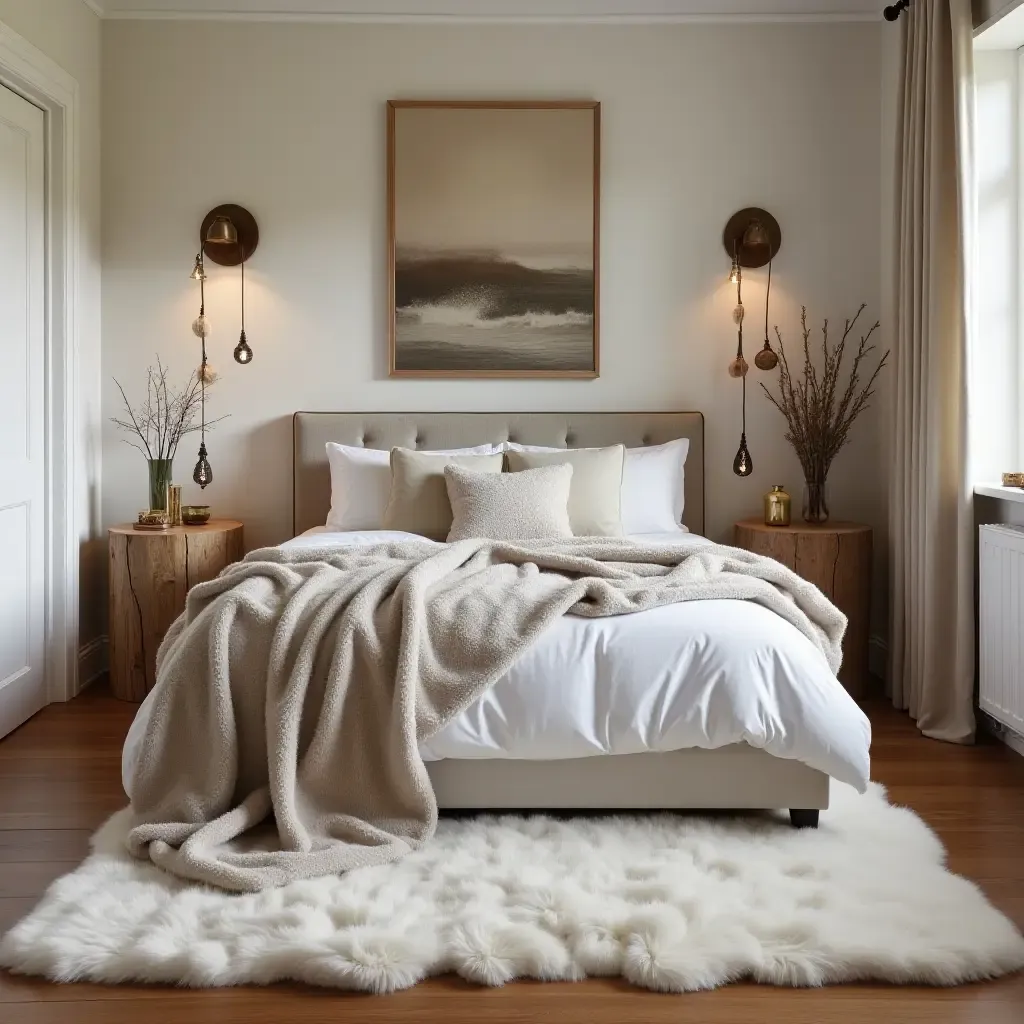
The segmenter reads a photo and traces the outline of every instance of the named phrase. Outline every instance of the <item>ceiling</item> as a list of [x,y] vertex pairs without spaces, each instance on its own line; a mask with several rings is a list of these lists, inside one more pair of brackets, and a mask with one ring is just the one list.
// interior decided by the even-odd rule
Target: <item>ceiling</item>
[[291,20],[411,21],[546,21],[584,21],[637,22],[701,20],[864,20],[878,18],[886,0],[82,0],[96,12],[106,18],[178,19],[183,18]]

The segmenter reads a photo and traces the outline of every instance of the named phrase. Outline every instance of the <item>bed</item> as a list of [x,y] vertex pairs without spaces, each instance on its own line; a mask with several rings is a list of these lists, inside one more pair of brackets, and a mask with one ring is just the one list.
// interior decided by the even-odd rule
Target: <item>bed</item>
[[[561,662],[546,648],[532,654],[536,663],[508,676],[422,751],[441,809],[789,809],[795,826],[814,826],[828,804],[830,775],[862,788],[867,779],[870,729],[866,719],[804,636],[789,636],[787,623],[765,609],[734,601],[693,603],[609,620],[563,620],[548,647],[562,645]],[[396,446],[425,450],[504,442],[557,447],[648,446],[688,438],[683,525],[693,536],[704,532],[704,422],[701,413],[355,413],[299,412],[294,415],[293,543],[370,542],[375,538],[323,537],[330,500],[330,476],[325,450],[326,441],[386,450]],[[665,665],[647,675],[629,669],[633,653],[622,654],[623,634],[647,627],[647,644],[680,642],[680,651],[662,651]],[[578,666],[594,678],[578,685],[574,669],[555,680],[545,676],[558,664]],[[615,710],[602,706],[610,677],[623,726],[616,737]],[[646,708],[642,714],[621,714],[630,701]],[[700,642],[682,644],[689,631],[699,631]],[[686,544],[688,535],[680,529],[677,542]]]

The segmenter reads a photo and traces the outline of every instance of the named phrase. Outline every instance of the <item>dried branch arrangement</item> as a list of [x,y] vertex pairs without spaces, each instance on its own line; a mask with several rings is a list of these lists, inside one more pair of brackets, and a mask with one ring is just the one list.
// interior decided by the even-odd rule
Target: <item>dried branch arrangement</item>
[[[201,429],[197,419],[201,403],[201,378],[198,372],[192,375],[182,390],[175,389],[168,384],[168,371],[157,356],[157,366],[147,368],[147,394],[142,404],[133,408],[119,382],[114,380],[123,400],[127,418],[111,417],[112,422],[135,438],[123,438],[150,460],[173,460],[182,437]],[[207,427],[227,417],[205,423]],[[213,382],[207,379],[207,387]]]
[[863,363],[877,347],[869,341],[880,325],[877,320],[860,339],[845,387],[841,389],[841,378],[848,339],[866,305],[862,304],[853,318],[846,321],[841,340],[834,347],[829,344],[827,319],[822,329],[822,366],[817,368],[812,358],[806,307],[801,312],[804,364],[801,372],[794,376],[789,366],[781,335],[777,327],[779,363],[779,395],[775,395],[762,384],[765,393],[786,419],[788,430],[784,438],[794,446],[807,482],[823,484],[833,459],[848,441],[852,424],[869,403],[876,380],[889,355],[887,350],[868,377]]

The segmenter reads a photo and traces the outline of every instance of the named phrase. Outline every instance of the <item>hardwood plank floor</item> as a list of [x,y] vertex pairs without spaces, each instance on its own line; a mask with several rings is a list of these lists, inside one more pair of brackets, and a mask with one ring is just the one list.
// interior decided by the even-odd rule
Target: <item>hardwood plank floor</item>
[[[370,997],[296,986],[189,991],[153,986],[57,985],[0,973],[0,1021],[4,1024],[133,1024],[150,1019],[165,1024],[307,1024],[348,1021],[382,1024],[401,1020],[453,1024],[518,1024],[538,1020],[593,1024],[694,1021],[761,1024],[777,1020],[792,1024],[851,1024],[869,1021],[1004,1024],[1024,1023],[1024,976],[948,990],[864,985],[806,991],[739,985],[712,992],[682,996],[652,994],[611,979],[571,984],[516,983],[499,990],[480,989],[453,978],[436,979],[394,996]],[[125,800],[120,784],[120,747],[135,710],[96,688],[67,705],[52,705],[0,743],[0,932],[29,911],[50,880],[72,869],[87,851],[89,834]],[[888,787],[892,800],[911,806],[940,834],[948,849],[951,869],[975,880],[994,902],[1024,930],[1024,759],[989,740],[967,749],[922,739],[908,718],[880,701],[868,706],[874,729],[873,776]]]

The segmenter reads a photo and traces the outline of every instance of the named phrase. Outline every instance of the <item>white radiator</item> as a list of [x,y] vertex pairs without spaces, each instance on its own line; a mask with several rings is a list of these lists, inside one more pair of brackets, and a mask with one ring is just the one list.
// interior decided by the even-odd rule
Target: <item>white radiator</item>
[[979,597],[980,681],[979,703],[982,710],[1020,735],[1024,737],[1024,528],[998,525],[980,526],[980,593]]

